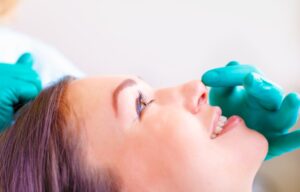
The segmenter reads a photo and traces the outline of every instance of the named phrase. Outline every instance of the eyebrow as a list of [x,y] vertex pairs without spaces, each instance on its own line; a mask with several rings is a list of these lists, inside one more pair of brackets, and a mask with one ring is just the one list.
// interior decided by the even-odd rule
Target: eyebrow
[[112,97],[112,104],[116,117],[118,114],[118,99],[121,92],[123,90],[128,87],[129,87],[133,86],[137,84],[137,82],[132,79],[125,79],[124,81],[119,84],[113,92]]

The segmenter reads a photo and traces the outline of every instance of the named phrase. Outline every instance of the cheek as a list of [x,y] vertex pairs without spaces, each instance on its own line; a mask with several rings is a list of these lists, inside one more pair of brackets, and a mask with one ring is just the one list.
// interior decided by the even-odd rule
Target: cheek
[[146,116],[140,130],[144,133],[144,138],[149,138],[144,142],[149,142],[153,146],[149,146],[149,150],[154,149],[153,153],[165,154],[169,157],[171,157],[179,162],[193,164],[198,164],[198,166],[206,166],[217,167],[221,164],[224,170],[226,166],[230,172],[239,169],[243,169],[246,171],[255,170],[259,167],[267,152],[267,141],[261,134],[246,127],[243,122],[237,127],[218,139],[212,140],[207,132],[208,128],[204,126],[205,122],[201,121],[191,114],[187,113],[187,112],[174,109],[165,109],[148,116]]
[[[126,139],[121,157],[122,161],[127,163],[120,169],[126,169],[127,177],[134,178],[156,178],[162,180],[166,178],[159,178],[164,176],[161,172],[170,172],[174,175],[186,177],[186,170],[195,170],[193,166],[199,165],[199,159],[206,159],[204,150],[210,149],[207,145],[209,142],[209,137],[199,122],[196,118],[183,111],[169,110],[160,111],[152,109],[152,112],[145,115],[141,123],[136,124],[130,131],[126,132]],[[198,157],[202,155],[203,153],[203,157]],[[133,175],[128,176],[129,173]]]
[[137,140],[139,140],[140,146],[144,146],[144,150],[148,150],[148,154],[149,153],[155,154],[155,156],[160,158],[169,162],[175,161],[177,163],[188,161],[189,158],[195,158],[195,155],[201,155],[200,151],[207,150],[211,141],[207,132],[207,128],[203,127],[199,120],[195,118],[192,114],[187,113],[186,111],[182,111],[165,107],[163,110],[158,110],[152,109],[152,113],[145,115],[143,121],[138,128]]

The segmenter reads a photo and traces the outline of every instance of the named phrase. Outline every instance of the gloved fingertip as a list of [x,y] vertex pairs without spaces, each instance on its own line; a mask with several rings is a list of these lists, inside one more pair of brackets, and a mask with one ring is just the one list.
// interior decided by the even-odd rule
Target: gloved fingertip
[[209,85],[218,81],[219,75],[217,72],[213,71],[209,71],[205,73],[202,77],[202,82],[207,85]]
[[289,106],[294,107],[298,107],[299,109],[300,105],[300,98],[299,94],[295,93],[291,93],[286,96],[286,101]]
[[25,65],[32,66],[34,61],[33,57],[31,53],[25,53],[21,55],[18,59],[16,63],[16,64],[20,64]]
[[230,66],[239,65],[239,62],[235,61],[230,61],[229,64],[228,62],[226,66]]

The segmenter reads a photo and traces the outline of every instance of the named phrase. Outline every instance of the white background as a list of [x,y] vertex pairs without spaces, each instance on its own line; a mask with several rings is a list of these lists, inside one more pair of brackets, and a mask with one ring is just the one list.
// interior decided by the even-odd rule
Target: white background
[[[300,91],[300,0],[226,0],[201,0],[197,1],[187,0],[153,0],[149,1],[135,0],[22,0],[19,5],[10,26],[17,30],[38,38],[47,43],[56,47],[85,72],[89,74],[125,73],[136,74],[143,77],[147,82],[156,87],[172,85],[196,78],[200,78],[204,71],[210,68],[222,66],[231,60],[236,60],[242,63],[253,64],[262,70],[268,78],[283,86],[286,91]],[[262,169],[262,176],[270,181],[270,185],[275,186],[278,191],[299,192],[300,154],[293,153],[266,163]]]
[[300,71],[300,0],[253,0],[249,1],[237,0],[218,1],[214,0],[201,1],[183,0],[172,1],[162,0],[145,1],[141,0],[50,0],[22,0],[13,23],[14,28],[37,37],[58,48],[84,71],[90,74],[125,73],[137,74],[143,77],[151,84],[155,86],[174,84],[195,78],[199,78],[204,71],[210,68],[224,65],[231,60],[236,60],[242,63],[254,64],[264,71],[267,77],[289,90],[300,89],[300,79],[298,75]]

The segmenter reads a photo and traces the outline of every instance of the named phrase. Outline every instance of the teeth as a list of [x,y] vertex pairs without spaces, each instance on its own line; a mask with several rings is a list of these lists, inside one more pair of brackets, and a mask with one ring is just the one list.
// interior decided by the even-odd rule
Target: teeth
[[223,116],[221,116],[219,120],[225,122],[227,121],[227,117]]
[[211,136],[211,139],[213,139],[217,137],[217,136],[214,132]]
[[226,122],[219,121],[218,124],[218,126],[223,127],[225,123]]
[[221,126],[217,126],[215,131],[214,132],[214,133],[219,134],[223,129],[223,127]]
[[227,120],[228,119],[224,116],[221,116],[219,120],[216,128],[213,133],[212,132],[211,139],[212,139],[216,138],[218,135],[219,134],[222,132],[223,128],[223,127],[225,124]]

